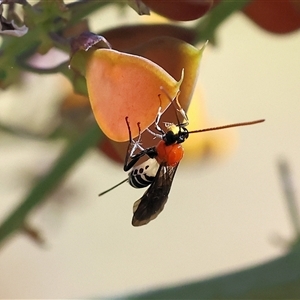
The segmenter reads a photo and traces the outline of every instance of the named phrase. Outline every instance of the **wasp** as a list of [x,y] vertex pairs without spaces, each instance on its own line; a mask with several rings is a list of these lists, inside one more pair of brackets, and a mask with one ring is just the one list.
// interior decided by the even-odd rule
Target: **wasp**
[[[149,187],[140,199],[135,202],[133,206],[133,211],[132,226],[141,226],[147,224],[161,213],[168,199],[173,180],[178,167],[179,163],[183,157],[184,151],[182,144],[188,138],[190,134],[241,126],[251,125],[264,122],[264,118],[254,121],[237,123],[214,127],[190,131],[186,128],[189,123],[187,114],[180,105],[178,100],[179,92],[174,99],[169,98],[176,111],[177,124],[169,123],[165,123],[166,132],[159,125],[162,113],[160,107],[154,123],[156,132],[151,131],[148,127],[146,130],[151,133],[154,137],[159,139],[157,145],[144,149],[141,145],[141,132],[140,125],[138,122],[139,135],[135,141],[132,137],[128,117],[125,118],[129,135],[129,142],[124,164],[124,171],[130,171],[127,178],[111,188],[99,194],[101,196],[127,181],[133,188],[142,188]],[[136,165],[139,160],[147,155],[148,159],[140,165]],[[182,116],[183,122],[179,121],[178,113]]]

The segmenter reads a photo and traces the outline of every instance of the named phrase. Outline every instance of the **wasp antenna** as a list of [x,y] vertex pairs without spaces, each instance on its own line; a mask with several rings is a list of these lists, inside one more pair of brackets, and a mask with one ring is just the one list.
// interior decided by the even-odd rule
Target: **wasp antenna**
[[202,129],[199,130],[189,131],[189,133],[194,133],[210,131],[224,129],[229,128],[242,126],[253,125],[259,123],[261,123],[265,121],[265,119],[259,119],[254,121],[244,122],[229,124],[221,126],[214,127]]
[[125,182],[128,181],[128,178],[125,179],[119,183],[105,191],[99,194],[98,196],[101,196],[105,194],[119,186]]

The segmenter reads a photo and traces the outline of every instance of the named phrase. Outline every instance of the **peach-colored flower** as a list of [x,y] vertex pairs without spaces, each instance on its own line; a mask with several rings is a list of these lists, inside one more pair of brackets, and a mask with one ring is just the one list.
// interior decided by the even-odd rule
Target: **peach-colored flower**
[[[198,49],[183,41],[169,37],[157,37],[140,44],[136,44],[137,40],[131,40],[131,48],[127,46],[126,53],[109,49],[92,50],[91,54],[87,55],[88,64],[85,70],[90,99],[95,117],[104,133],[110,138],[103,137],[98,147],[109,157],[115,161],[122,162],[126,154],[128,143],[128,131],[124,117],[129,116],[131,130],[134,136],[138,136],[138,128],[137,123],[141,122],[142,132],[154,122],[160,103],[164,110],[170,103],[159,87],[163,86],[172,99],[176,95],[180,87],[179,103],[186,112],[191,102],[199,71],[199,66],[204,48]],[[230,137],[227,132],[208,133],[192,135],[185,144],[187,158],[200,158],[206,155],[224,151],[223,143],[224,139]],[[209,120],[201,98],[197,92],[193,99],[194,105],[189,112],[191,123],[190,129],[199,129],[216,125]],[[170,122],[177,123],[176,111],[172,105],[162,114],[161,123]],[[142,135],[142,143],[144,148],[155,146],[152,134],[146,131]],[[178,81],[184,68],[184,77],[182,83]],[[112,45],[118,44],[115,36]],[[146,81],[144,73],[149,75]],[[161,95],[161,103],[157,94]]]
[[139,134],[137,123],[140,123],[140,127],[143,132],[148,127],[154,122],[160,105],[163,111],[169,106],[170,102],[166,95],[162,93],[160,87],[163,87],[171,98],[174,98],[178,92],[183,78],[177,81],[171,76],[161,67],[150,60],[143,57],[124,53],[109,49],[100,49],[93,52],[88,61],[86,72],[86,77],[89,97],[95,118],[103,132],[111,139],[120,142],[128,140],[128,130],[126,125],[125,118],[128,117],[129,122],[133,125],[131,130],[134,138]]
[[[95,50],[89,45],[86,57],[86,68],[83,72],[86,77],[89,96],[94,115],[100,127],[109,138],[116,141],[126,141],[128,137],[128,132],[124,117],[128,117],[130,122],[135,125],[132,129],[133,137],[138,135],[137,123],[139,122],[142,132],[154,122],[160,105],[163,112],[170,104],[168,97],[161,91],[162,87],[170,98],[174,98],[180,89],[180,102],[184,109],[188,107],[197,78],[200,60],[204,48],[198,49],[185,42],[169,37],[157,38],[128,50],[131,54],[108,49],[101,49]],[[75,54],[75,61],[80,57]],[[185,74],[183,79],[183,69]]]

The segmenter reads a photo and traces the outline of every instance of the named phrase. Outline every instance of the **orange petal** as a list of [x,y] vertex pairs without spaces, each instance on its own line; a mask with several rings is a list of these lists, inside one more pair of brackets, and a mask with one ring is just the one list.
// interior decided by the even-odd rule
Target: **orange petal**
[[[199,49],[183,41],[169,37],[159,37],[130,50],[130,52],[144,57],[159,65],[166,70],[169,74],[175,78],[181,77],[180,76],[182,69],[184,69],[184,79],[181,85],[179,101],[184,109],[187,110],[193,93],[198,76],[200,63],[205,46]],[[176,118],[173,119],[175,123]],[[171,121],[171,119],[165,121]]]
[[[159,38],[156,38],[136,48],[131,50],[134,53],[140,54],[161,66],[170,74],[175,78],[179,77],[182,69],[184,69],[184,79],[181,85],[180,90],[179,101],[183,109],[187,111],[192,97],[197,80],[201,58],[205,47],[198,49],[191,45],[182,41],[168,37],[163,37]],[[177,123],[176,112],[172,104],[164,113],[161,118],[161,123],[168,122]],[[153,146],[153,136],[146,131],[142,136],[143,146],[146,147]],[[153,126],[149,129],[155,130]]]
[[[185,76],[180,88],[180,93],[179,100],[182,106],[186,111],[188,107],[194,90],[199,70],[199,66],[204,48],[198,49],[182,41],[168,37],[154,38],[150,41],[131,50],[131,52],[141,55],[153,61],[161,66],[170,74],[175,78],[179,77],[182,69],[184,68]],[[161,123],[166,122],[170,122],[177,123],[175,108],[171,105],[164,113],[161,119]],[[120,143],[109,141],[117,154],[119,158],[124,158],[126,154],[128,143]],[[142,142],[144,148],[155,146],[156,142],[151,134],[146,131],[142,134]],[[151,125],[151,129],[155,131],[154,127]]]
[[[90,57],[86,70],[86,75],[88,91],[91,104],[97,123],[105,134],[111,139],[115,141],[124,141],[128,140],[128,131],[125,120],[127,116],[131,125],[132,136],[135,137],[139,134],[137,124],[139,121],[142,132],[153,123],[155,120],[160,104],[163,112],[170,104],[170,100],[160,90],[161,85],[173,99],[178,92],[182,79],[178,82],[172,77],[161,67],[149,60],[138,56],[123,53],[109,49],[97,49]],[[161,103],[158,96],[161,93]]]

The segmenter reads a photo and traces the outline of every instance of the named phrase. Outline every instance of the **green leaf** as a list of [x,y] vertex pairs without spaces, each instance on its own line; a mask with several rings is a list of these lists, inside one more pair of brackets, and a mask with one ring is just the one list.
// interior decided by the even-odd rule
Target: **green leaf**
[[300,246],[284,256],[261,265],[210,279],[181,285],[174,287],[170,287],[138,295],[133,295],[125,298],[128,299],[300,299]]

